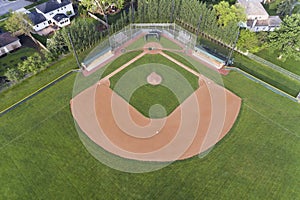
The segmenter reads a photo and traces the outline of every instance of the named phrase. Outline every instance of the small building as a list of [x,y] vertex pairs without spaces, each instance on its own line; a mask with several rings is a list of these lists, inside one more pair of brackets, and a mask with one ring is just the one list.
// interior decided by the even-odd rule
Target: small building
[[35,11],[31,11],[33,12],[27,14],[33,23],[33,29],[37,32],[42,30],[50,26],[55,26],[62,27],[66,26],[70,24],[70,17],[74,16],[75,14],[73,7],[73,6],[70,0],[50,0],[46,2],[36,6]]
[[253,32],[268,31],[273,31],[277,28],[279,28],[282,21],[279,16],[270,16],[264,8],[262,4],[262,0],[238,0],[238,2],[241,6],[245,8],[246,15],[247,17],[246,28]]
[[1,56],[14,50],[20,47],[21,47],[20,39],[14,36],[11,33],[7,32],[3,32],[5,33],[0,33],[0,56]]

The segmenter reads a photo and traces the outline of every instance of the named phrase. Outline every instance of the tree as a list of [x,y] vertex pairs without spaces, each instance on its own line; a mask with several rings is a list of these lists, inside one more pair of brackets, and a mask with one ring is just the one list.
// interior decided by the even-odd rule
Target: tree
[[18,31],[20,31],[22,35],[23,34],[24,34],[28,36],[36,43],[37,43],[36,39],[31,35],[31,33],[33,30],[32,25],[31,27],[32,22],[31,21],[26,14],[19,12],[13,12],[15,13],[10,13],[8,18],[5,22],[5,27],[6,29],[14,34]]
[[108,23],[107,14],[106,10],[108,6],[113,5],[114,5],[119,9],[123,8],[124,0],[81,0],[79,4],[87,8],[88,11],[93,13],[97,13],[104,16],[105,20],[106,20],[107,26],[108,28]]
[[257,52],[259,49],[259,41],[257,37],[256,33],[250,31],[245,29],[244,29],[242,30],[241,30],[239,38],[237,45],[238,48],[242,50],[248,50],[252,52]]
[[277,11],[276,12],[282,16],[291,15],[293,10],[296,5],[300,3],[298,0],[286,0],[281,2],[280,2],[277,7]]
[[18,69],[19,68],[8,68],[5,73],[4,76],[6,76],[8,80],[13,81],[11,82],[16,82],[22,78],[22,74],[21,73]]
[[290,16],[286,16],[281,24],[280,28],[270,33],[268,38],[269,42],[269,46],[280,52],[279,59],[293,58],[297,60],[300,60],[300,14],[294,14]]
[[216,11],[219,25],[226,26],[231,22],[237,23],[241,21],[245,21],[246,20],[246,16],[243,8],[239,6],[233,5],[232,4],[231,7],[229,3],[225,1],[221,1],[220,3],[213,6],[213,9]]
[[13,12],[15,13],[10,13],[8,18],[5,22],[5,26],[6,30],[10,31],[10,32],[14,33],[18,31],[22,31],[20,32],[26,35],[31,36],[31,31],[33,30],[31,25],[30,24],[31,22],[27,15],[23,13],[19,12]]
[[93,13],[97,13],[101,15],[106,15],[106,9],[108,6],[113,4],[116,5],[117,8],[122,8],[124,3],[124,0],[81,0],[80,3],[82,5],[88,9],[86,10],[88,10]]
[[45,63],[43,62],[39,53],[34,53],[33,55],[29,57],[23,62],[18,64],[18,68],[24,75],[32,73],[35,74],[41,70],[45,68]]

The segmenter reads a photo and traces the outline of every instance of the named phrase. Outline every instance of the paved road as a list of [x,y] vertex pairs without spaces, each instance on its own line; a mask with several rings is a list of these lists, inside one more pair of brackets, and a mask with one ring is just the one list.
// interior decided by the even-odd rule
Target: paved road
[[5,0],[0,0],[0,16],[5,14],[8,13],[10,9],[14,11],[24,7],[31,4],[33,3],[28,1],[22,0],[11,1]]

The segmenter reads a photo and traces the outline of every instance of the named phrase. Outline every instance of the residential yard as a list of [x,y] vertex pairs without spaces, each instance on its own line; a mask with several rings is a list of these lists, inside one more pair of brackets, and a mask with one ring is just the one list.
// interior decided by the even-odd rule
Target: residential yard
[[0,21],[0,28],[2,31],[6,31],[5,26],[5,21]]
[[[143,174],[134,174],[122,172],[112,169],[101,163],[89,154],[79,139],[70,110],[69,104],[72,94],[75,74],[68,77],[0,118],[0,154],[1,158],[0,167],[0,199],[24,199],[55,198],[59,197],[63,199],[195,199],[201,197],[208,199],[300,199],[300,173],[298,169],[300,164],[300,126],[297,122],[300,118],[300,105],[270,91],[235,72],[231,73],[223,79],[226,87],[243,98],[242,108],[237,121],[230,133],[219,143],[212,150],[208,155],[201,159],[196,156],[190,159],[175,162],[167,167],[157,171]],[[28,87],[29,82],[22,82],[22,88]],[[5,101],[11,98],[2,96],[0,100]],[[102,150],[103,156],[109,154]],[[114,156],[115,160],[121,158]],[[29,87],[35,88],[35,84]]]
[[21,48],[13,52],[7,54],[6,56],[0,57],[0,76],[5,74],[7,68],[15,68],[19,65],[17,64],[23,61],[23,60],[37,52],[36,49],[27,47],[21,47]]

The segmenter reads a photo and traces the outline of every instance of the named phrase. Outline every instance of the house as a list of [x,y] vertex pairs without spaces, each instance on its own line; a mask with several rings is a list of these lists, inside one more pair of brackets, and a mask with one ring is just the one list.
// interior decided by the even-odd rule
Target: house
[[11,33],[7,32],[3,32],[5,33],[0,33],[0,56],[1,56],[14,50],[20,47],[21,47],[21,45],[20,40],[16,37],[12,36]]
[[262,4],[261,5],[262,0],[238,0],[238,2],[241,6],[245,8],[246,15],[247,17],[247,21],[245,25],[247,29],[254,32],[267,31],[273,31],[277,28],[279,28],[282,21],[279,16],[270,16],[264,8]]
[[33,29],[37,32],[43,29],[48,27],[49,25],[49,24],[47,20],[44,16],[43,14],[39,13],[35,12],[37,11],[33,11],[27,14],[27,15],[31,21],[32,23]]
[[34,11],[31,12],[27,14],[29,18],[32,22],[33,28],[36,32],[40,31],[50,26],[55,26],[62,27],[66,26],[70,24],[70,17],[74,16],[75,14],[73,7],[73,6],[70,0],[50,0],[46,2],[36,6]]

